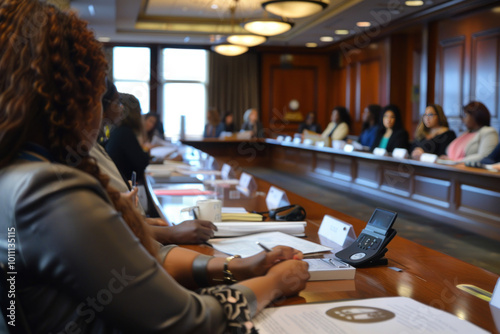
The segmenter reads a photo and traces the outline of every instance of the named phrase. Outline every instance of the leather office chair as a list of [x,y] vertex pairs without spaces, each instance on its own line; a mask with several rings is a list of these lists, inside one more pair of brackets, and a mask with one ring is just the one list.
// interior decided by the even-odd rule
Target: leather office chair
[[28,325],[23,311],[20,303],[17,297],[15,297],[15,326],[8,325],[8,322],[12,320],[7,317],[7,309],[10,305],[10,298],[8,298],[9,284],[7,280],[7,271],[6,267],[4,263],[0,262],[0,304],[2,316],[0,320],[0,332],[7,332],[11,334],[31,334],[31,331]]

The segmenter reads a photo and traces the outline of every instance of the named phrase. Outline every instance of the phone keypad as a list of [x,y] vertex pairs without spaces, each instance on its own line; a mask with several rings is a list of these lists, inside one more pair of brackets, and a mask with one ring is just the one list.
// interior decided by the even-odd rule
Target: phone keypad
[[376,248],[379,244],[380,243],[380,239],[369,235],[362,234],[358,239],[358,247],[364,250],[368,250],[372,248]]

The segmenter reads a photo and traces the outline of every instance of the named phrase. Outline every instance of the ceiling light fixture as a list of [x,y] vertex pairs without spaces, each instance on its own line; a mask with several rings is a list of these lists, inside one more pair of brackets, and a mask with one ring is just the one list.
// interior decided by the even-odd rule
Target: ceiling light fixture
[[334,37],[328,36],[322,36],[321,38],[320,36],[320,41],[325,42],[330,42],[334,41]]
[[300,18],[312,15],[320,12],[325,9],[328,5],[330,1],[328,0],[273,0],[262,3],[262,7],[267,11],[271,13],[282,17],[291,18]]
[[264,19],[256,19],[247,21],[243,23],[243,28],[255,34],[265,36],[273,36],[278,35],[290,30],[293,26],[293,23],[280,19],[262,18]]
[[334,33],[338,35],[347,35],[351,32],[349,30],[343,29],[337,29],[339,30],[335,30]]
[[420,0],[407,0],[406,2],[405,0],[405,5],[411,7],[415,7],[422,6],[424,5],[424,1]]
[[311,42],[309,42],[304,45],[307,45],[305,46],[309,48],[313,48],[317,47],[317,43]]
[[242,54],[248,51],[248,47],[239,45],[227,44],[221,44],[219,45],[213,46],[212,49],[219,54],[226,56],[237,56]]
[[362,22],[358,22],[355,24],[359,27],[370,27],[371,25],[371,23],[366,21],[360,21]]
[[251,47],[264,43],[267,39],[266,37],[257,35],[253,35],[247,34],[249,35],[230,35],[226,40],[232,44],[233,44]]

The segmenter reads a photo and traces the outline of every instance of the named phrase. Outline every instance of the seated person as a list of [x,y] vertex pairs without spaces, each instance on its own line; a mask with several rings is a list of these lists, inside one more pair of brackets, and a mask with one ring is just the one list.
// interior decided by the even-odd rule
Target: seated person
[[167,146],[172,145],[166,141],[164,136],[158,130],[158,124],[160,123],[158,114],[151,112],[143,115],[143,134],[142,138],[143,146],[150,149],[156,147],[163,146]]
[[493,151],[499,140],[497,131],[490,126],[490,113],[486,106],[480,102],[472,101],[463,108],[463,112],[462,121],[468,130],[449,144],[445,156],[441,156],[442,159],[446,159],[463,162],[479,161],[488,156]]
[[[23,36],[28,42],[14,45],[8,38],[0,38],[0,64],[12,64],[2,68],[0,99],[0,110],[8,110],[1,124],[0,152],[0,228],[4,231],[15,230],[16,242],[16,271],[24,279],[16,280],[16,306],[22,305],[27,326],[33,331],[48,333],[78,328],[82,333],[116,333],[121,332],[144,333],[160,332],[179,333],[246,333],[252,330],[251,318],[272,300],[297,293],[304,288],[308,278],[307,263],[300,261],[301,254],[287,247],[276,247],[270,252],[260,252],[253,260],[209,257],[178,247],[158,247],[151,239],[139,213],[110,184],[88,153],[95,143],[102,118],[101,97],[105,89],[105,73],[107,66],[101,45],[75,14],[63,12],[42,1],[4,0],[0,9],[0,17],[14,36]],[[180,286],[202,286],[217,284],[218,279],[237,284],[202,289],[198,294]],[[6,264],[9,253],[6,241],[0,244],[0,261]],[[54,22],[40,27],[34,34],[25,34],[26,25],[34,26],[39,22]],[[33,88],[37,82],[49,92]],[[40,67],[54,70],[39,72]],[[223,273],[224,266],[233,274]],[[51,42],[60,40],[56,48]],[[16,86],[9,84],[16,77]]]
[[408,149],[409,144],[408,141],[409,137],[408,133],[403,126],[400,112],[398,107],[394,105],[388,105],[382,109],[382,116],[374,143],[371,148],[371,152],[376,148],[383,148],[390,153],[396,148],[401,148]]
[[220,117],[218,111],[214,108],[210,108],[207,113],[207,122],[204,129],[204,135],[203,133],[204,138],[218,138],[220,134],[222,131],[222,125],[220,122]]
[[254,108],[249,108],[251,109],[247,109],[243,116],[244,122],[242,126],[241,131],[250,131],[252,132],[251,137],[254,138],[262,138],[264,137],[264,133],[262,125],[260,121],[259,122],[259,117],[258,110]]
[[[171,226],[166,222],[158,218],[144,218],[145,222],[149,224],[153,235],[157,241],[163,244],[197,244],[205,242],[213,237],[216,227],[211,222],[199,220],[186,221],[175,226]],[[89,153],[96,161],[102,173],[109,177],[110,184],[121,193],[132,198],[137,196],[137,188],[130,190],[129,186],[123,179],[117,167],[101,145],[95,143]],[[115,123],[122,118],[122,108],[119,102],[119,95],[113,82],[106,80],[107,90],[102,99],[103,111],[103,115],[113,118]],[[138,206],[142,214],[144,211],[139,203]]]
[[379,119],[381,111],[381,106],[374,104],[372,104],[367,106],[364,110],[362,118],[363,121],[361,134],[358,139],[358,141],[362,146],[370,148],[373,144],[379,127]]
[[306,130],[311,131],[309,132],[321,133],[321,127],[316,121],[316,113],[314,112],[309,112],[306,117],[306,121],[300,124],[298,129],[298,133],[303,133],[305,129]]
[[500,162],[500,144],[497,144],[497,145],[493,151],[486,157],[481,160],[480,162],[483,164],[495,164]]
[[455,131],[448,129],[448,122],[441,106],[439,105],[429,105],[426,108],[422,119],[417,127],[415,135],[415,140],[410,146],[411,157],[416,160],[419,160],[422,153],[434,154],[438,156],[445,154],[447,146],[456,138]]
[[328,125],[326,129],[322,132],[321,137],[326,138],[333,140],[345,140],[349,133],[350,121],[350,117],[348,112],[346,108],[341,106],[333,108],[331,115],[331,121]]
[[232,112],[229,111],[225,113],[221,122],[222,126],[222,131],[225,132],[235,132],[236,130],[234,122],[234,116]]
[[142,183],[145,169],[150,164],[150,156],[148,152],[145,152],[138,138],[142,135],[143,131],[141,111],[139,102],[136,97],[130,94],[120,93],[120,100],[123,106],[123,118],[117,127],[112,130],[109,139],[105,145],[106,151],[113,161],[120,172],[125,182],[130,179],[132,172],[136,172],[138,181]]

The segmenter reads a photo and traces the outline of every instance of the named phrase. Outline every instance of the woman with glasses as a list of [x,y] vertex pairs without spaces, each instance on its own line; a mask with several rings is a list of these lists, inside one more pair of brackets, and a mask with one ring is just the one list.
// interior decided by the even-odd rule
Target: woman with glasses
[[462,120],[467,129],[467,131],[450,143],[446,151],[446,156],[442,156],[441,158],[455,161],[464,162],[478,161],[487,156],[493,151],[499,140],[497,131],[490,126],[490,113],[486,106],[480,102],[472,101],[463,108],[463,113]]
[[445,154],[447,146],[456,138],[455,132],[449,129],[448,122],[441,106],[439,105],[429,105],[426,108],[421,121],[417,127],[415,134],[415,140],[411,145],[411,157],[416,160],[419,160],[421,155],[424,153],[434,154],[438,156]]
[[395,105],[388,105],[382,109],[382,116],[380,119],[380,123],[375,140],[370,150],[372,151],[376,148],[383,148],[390,153],[396,148],[401,148],[408,149],[408,140],[409,136],[407,131],[404,129],[399,108]]

